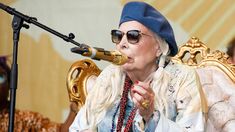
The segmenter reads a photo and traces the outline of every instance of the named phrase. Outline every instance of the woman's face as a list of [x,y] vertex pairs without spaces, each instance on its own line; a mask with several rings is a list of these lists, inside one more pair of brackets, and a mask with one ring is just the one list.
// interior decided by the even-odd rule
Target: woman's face
[[[154,33],[140,23],[136,21],[130,21],[121,24],[119,30],[123,32],[125,34],[119,44],[116,45],[117,50],[118,50],[128,56],[128,62],[121,66],[125,71],[129,71],[129,72],[137,70],[142,70],[151,69],[152,67],[156,67],[156,60],[160,53],[160,48],[158,42],[155,38]],[[126,33],[131,30],[138,30],[142,33],[140,38],[138,42],[134,44],[128,42],[126,34]]]
[[0,105],[1,103],[2,105],[3,101],[7,101],[8,95],[9,86],[7,78],[7,74],[5,70],[3,69],[5,68],[0,67]]
[[232,63],[235,64],[235,49],[234,47],[232,59]]

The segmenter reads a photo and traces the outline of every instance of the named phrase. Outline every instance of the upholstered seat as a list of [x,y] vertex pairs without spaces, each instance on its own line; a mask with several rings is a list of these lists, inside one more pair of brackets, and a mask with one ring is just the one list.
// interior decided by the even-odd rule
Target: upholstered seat
[[205,46],[198,38],[193,37],[185,44],[180,48],[179,52],[172,60],[175,62],[185,64],[191,66],[195,68],[199,76],[201,84],[203,90],[207,100],[208,112],[207,127],[207,131],[213,132],[220,131],[235,131],[235,66],[234,66],[228,62],[228,56],[224,53],[218,50],[210,53],[210,49]]
[[[210,49],[205,46],[198,38],[193,37],[186,43],[180,47],[178,54],[174,57],[172,59],[173,62],[188,65],[196,69],[199,76],[202,88],[202,95],[207,101],[203,103],[207,119],[207,131],[235,131],[235,66],[231,64],[227,61],[229,57],[224,53],[218,50],[210,53]],[[86,59],[79,61],[75,62],[70,68],[67,80],[67,84],[70,100],[78,104],[78,111],[85,102],[86,96],[88,92],[95,80],[96,76],[98,76],[101,70],[90,60]]]

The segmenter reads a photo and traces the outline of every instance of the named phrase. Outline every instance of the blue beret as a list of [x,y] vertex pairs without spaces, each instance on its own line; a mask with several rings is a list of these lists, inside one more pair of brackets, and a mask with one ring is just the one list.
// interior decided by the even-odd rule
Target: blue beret
[[178,50],[178,48],[175,39],[173,30],[171,26],[167,20],[163,15],[150,5],[146,4],[148,3],[140,2],[128,2],[124,7],[122,11],[121,17],[120,21],[119,26],[123,23],[129,21],[137,21],[139,22],[154,32],[166,41],[169,45],[170,51],[170,55],[173,56],[177,54]]

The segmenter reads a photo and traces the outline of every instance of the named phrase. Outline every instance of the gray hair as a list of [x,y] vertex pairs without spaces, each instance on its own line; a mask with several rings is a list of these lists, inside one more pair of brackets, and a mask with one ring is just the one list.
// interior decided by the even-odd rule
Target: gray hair
[[157,63],[159,67],[164,67],[166,61],[169,61],[169,57],[168,56],[170,53],[169,45],[168,44],[165,40],[155,33],[155,38],[159,44],[160,49],[161,53],[160,57],[157,59]]

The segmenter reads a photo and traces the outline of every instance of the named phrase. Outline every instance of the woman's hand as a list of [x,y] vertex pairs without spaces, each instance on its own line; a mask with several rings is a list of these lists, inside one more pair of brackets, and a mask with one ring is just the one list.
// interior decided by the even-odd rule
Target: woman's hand
[[153,91],[150,87],[150,82],[144,83],[146,82],[143,82],[137,81],[133,86],[131,89],[131,96],[135,105],[139,110],[139,114],[144,118],[145,122],[148,122],[154,111],[154,97],[155,95]]

